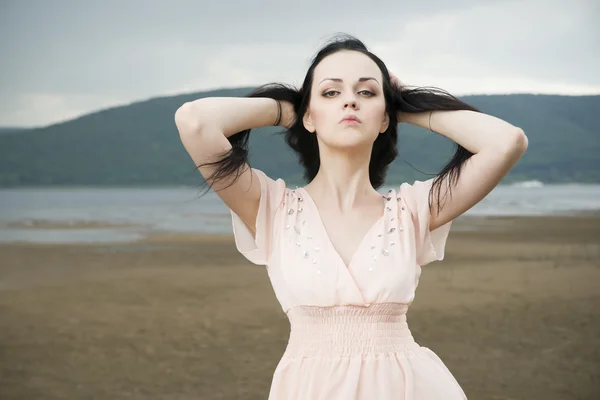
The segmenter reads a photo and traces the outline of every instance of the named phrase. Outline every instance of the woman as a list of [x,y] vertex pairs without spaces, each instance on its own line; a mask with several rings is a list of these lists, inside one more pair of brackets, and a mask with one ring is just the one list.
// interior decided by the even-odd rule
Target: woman
[[[422,266],[444,258],[444,248],[452,221],[484,198],[514,166],[528,146],[522,129],[483,113],[440,90],[406,87],[390,75],[384,63],[355,38],[343,36],[328,43],[314,58],[300,90],[280,84],[264,85],[245,98],[208,98],[186,103],[176,112],[175,119],[183,144],[207,181],[231,210],[236,247],[250,262],[266,266],[276,295],[292,327],[287,348],[274,373],[269,399],[379,399],[465,399],[465,394],[448,369],[432,351],[416,344],[406,324],[406,312],[414,297]],[[375,190],[383,185],[388,165],[396,158],[397,122],[405,122],[428,128],[455,141],[459,147],[449,164],[433,179],[403,184],[383,195]],[[275,180],[247,164],[247,143],[250,129],[270,125],[285,126],[286,142],[298,153],[308,185],[291,191],[280,178]]]

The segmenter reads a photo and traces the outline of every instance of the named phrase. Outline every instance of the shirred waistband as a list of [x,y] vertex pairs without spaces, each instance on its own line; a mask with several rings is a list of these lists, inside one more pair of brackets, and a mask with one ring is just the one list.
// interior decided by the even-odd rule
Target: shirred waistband
[[351,305],[326,307],[306,306],[298,306],[291,309],[287,312],[291,328],[289,340],[283,357],[310,357],[367,355],[402,352],[418,346],[415,342],[406,322],[406,312],[409,305],[401,303],[377,303],[367,307]]

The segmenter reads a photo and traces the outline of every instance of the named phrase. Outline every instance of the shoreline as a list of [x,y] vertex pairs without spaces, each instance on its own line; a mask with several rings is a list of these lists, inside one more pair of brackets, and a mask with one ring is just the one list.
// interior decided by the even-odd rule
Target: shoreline
[[[24,219],[22,220],[0,223],[0,230],[4,230],[6,235],[10,236],[10,231],[33,235],[37,233],[46,234],[48,238],[54,233],[67,235],[60,241],[26,240],[3,240],[0,235],[0,246],[13,245],[68,246],[72,245],[90,246],[99,245],[134,245],[147,242],[151,243],[163,241],[189,241],[198,240],[203,242],[213,240],[226,241],[232,239],[233,232],[219,233],[164,231],[152,231],[147,226],[128,223],[111,223],[100,221],[54,221],[39,219]],[[596,221],[600,225],[600,210],[593,210],[567,214],[530,216],[496,216],[464,215],[453,221],[451,233],[464,232],[483,232],[487,231],[502,232],[512,228],[515,224],[524,226],[532,224],[536,225],[542,223],[559,224],[563,221],[579,221],[583,224],[587,224],[591,221]],[[77,241],[67,239],[70,232],[77,238],[86,233],[92,234],[96,233],[98,238],[95,243],[93,236],[86,240]],[[111,234],[114,238],[121,236],[121,239],[111,239]]]

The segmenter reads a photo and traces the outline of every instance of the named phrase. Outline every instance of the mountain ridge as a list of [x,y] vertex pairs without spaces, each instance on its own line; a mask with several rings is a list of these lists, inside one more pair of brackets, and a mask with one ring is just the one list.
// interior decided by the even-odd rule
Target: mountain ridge
[[[205,97],[243,97],[254,87],[239,87],[156,97],[98,110],[69,120],[35,128],[0,128],[0,187],[43,186],[200,185],[202,179],[180,141],[173,119],[176,109],[185,102]],[[538,94],[490,94],[458,97],[484,112],[494,115],[522,128],[528,136],[529,146],[525,155],[507,176],[503,182],[538,180],[546,183],[561,182],[600,182],[600,140],[599,125],[600,95],[569,96]],[[441,135],[417,127],[399,124],[399,157],[390,166],[386,184],[430,178],[419,170],[435,175],[447,162],[453,154],[454,143]],[[250,136],[250,164],[275,178],[279,177],[296,184],[302,184],[302,172],[295,155],[283,141],[283,136],[275,133],[282,129],[268,127],[254,130]]]

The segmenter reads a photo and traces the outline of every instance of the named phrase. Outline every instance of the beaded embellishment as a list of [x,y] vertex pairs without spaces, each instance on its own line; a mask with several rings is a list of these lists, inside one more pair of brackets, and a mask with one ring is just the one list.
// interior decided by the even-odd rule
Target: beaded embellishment
[[[288,199],[287,204],[285,227],[286,231],[293,227],[294,234],[288,234],[288,241],[295,240],[296,247],[298,247],[301,255],[304,260],[314,266],[316,274],[320,275],[322,272],[319,266],[319,260],[318,256],[321,248],[310,242],[314,238],[309,232],[306,219],[300,217],[304,217],[304,209],[300,206],[304,200],[298,192],[298,186],[296,189],[288,191],[286,195]],[[398,231],[403,231],[402,226],[395,226],[389,227],[389,224],[396,221],[396,217],[392,214],[393,208],[387,204],[392,200],[393,191],[391,188],[386,195],[382,195],[385,207],[383,219],[384,221],[384,232],[389,242],[379,248],[373,243],[368,246],[372,253],[371,260],[368,264],[368,271],[374,271],[378,255],[385,257],[390,256],[392,249],[395,245],[394,237],[387,237]],[[375,236],[379,239],[383,238],[384,233],[380,233]],[[396,200],[400,205],[401,197],[397,196]],[[404,206],[402,205],[400,210],[404,211]]]

